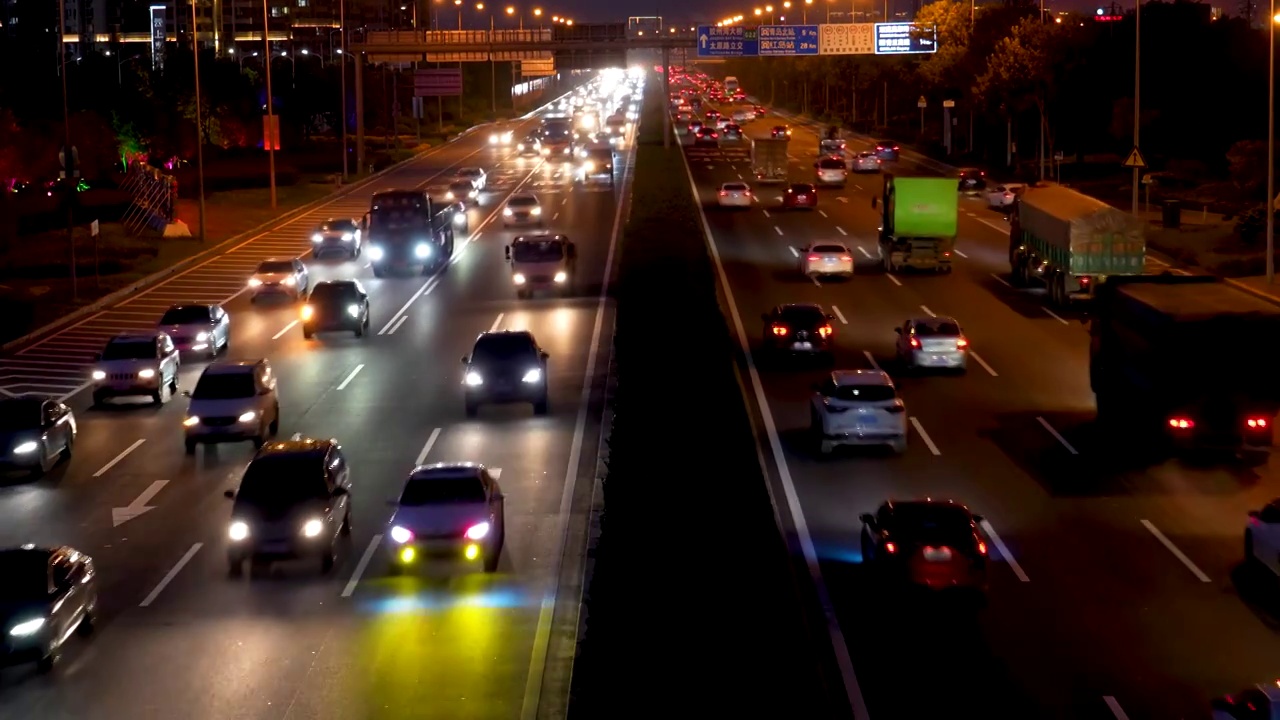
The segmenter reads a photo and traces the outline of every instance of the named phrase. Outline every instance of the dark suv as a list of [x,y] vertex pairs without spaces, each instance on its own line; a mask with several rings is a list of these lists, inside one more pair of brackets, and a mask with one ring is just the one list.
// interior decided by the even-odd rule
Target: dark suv
[[764,350],[777,356],[793,354],[818,355],[828,359],[832,357],[832,317],[823,312],[823,308],[817,304],[795,303],[776,306],[770,313],[763,314],[764,329],[762,345]]
[[527,331],[498,331],[481,334],[477,339],[471,355],[463,357],[466,417],[475,417],[481,404],[514,403],[532,403],[536,415],[548,414],[548,391],[546,373],[549,355],[541,350],[532,334]]
[[329,572],[335,564],[337,539],[351,535],[350,474],[346,458],[336,440],[318,440],[296,435],[287,441],[273,442],[263,447],[246,468],[237,491],[226,490],[225,496],[235,500],[227,535],[229,571],[235,577],[242,572],[244,560],[251,559],[255,565],[276,560],[319,558],[321,572]]
[[335,331],[351,331],[358,337],[364,337],[369,328],[370,320],[370,307],[367,293],[357,279],[356,280],[324,281],[316,284],[302,310],[302,328],[304,338],[311,339],[316,332]]

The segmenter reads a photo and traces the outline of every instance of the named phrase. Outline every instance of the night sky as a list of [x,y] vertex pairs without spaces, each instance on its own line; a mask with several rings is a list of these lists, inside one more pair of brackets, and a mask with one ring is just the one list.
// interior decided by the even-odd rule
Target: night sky
[[[736,14],[748,14],[752,8],[765,5],[765,0],[742,0],[738,2],[723,0],[704,1],[672,0],[624,0],[614,3],[603,3],[598,0],[553,0],[545,5],[547,13],[564,13],[581,22],[616,22],[624,20],[626,16],[661,15],[668,21],[713,20]],[[1109,5],[1109,1],[1101,3],[1097,0],[1056,0],[1046,5],[1055,9],[1092,13],[1097,7]],[[810,11],[810,22],[821,22],[825,13],[823,0],[816,0]],[[892,12],[909,10],[912,4],[911,0],[891,0]],[[853,0],[863,12],[870,2],[876,2],[877,7],[882,6],[882,0]],[[829,4],[834,8],[848,9],[851,0],[840,0]],[[1118,3],[1123,8],[1132,8],[1132,0],[1124,0]],[[800,14],[795,12],[795,21],[799,22]],[[774,5],[781,6],[782,0],[778,0]]]

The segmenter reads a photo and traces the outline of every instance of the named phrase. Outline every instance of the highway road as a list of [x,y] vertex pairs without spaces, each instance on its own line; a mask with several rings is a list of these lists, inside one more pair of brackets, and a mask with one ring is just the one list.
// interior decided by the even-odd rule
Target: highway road
[[[874,720],[957,715],[997,718],[1182,718],[1205,716],[1209,698],[1280,674],[1276,587],[1240,570],[1245,515],[1276,495],[1276,461],[1252,469],[1167,462],[1145,466],[1106,446],[1089,429],[1094,403],[1088,380],[1088,335],[1080,314],[1051,312],[1032,291],[1016,291],[1007,284],[1007,223],[977,200],[962,200],[956,266],[952,275],[884,274],[875,258],[879,216],[870,203],[883,190],[879,174],[851,175],[846,189],[821,189],[816,211],[779,211],[779,186],[755,186],[759,202],[748,211],[718,211],[715,191],[720,183],[751,179],[748,144],[685,150],[729,292],[732,321],[752,349],[761,341],[760,314],[779,302],[816,302],[836,316],[837,367],[881,367],[893,375],[905,399],[913,430],[905,456],[850,452],[822,461],[805,445],[810,387],[822,369],[765,369],[752,362],[749,399],[768,434],[765,451],[774,460],[775,497],[793,493],[792,524],[802,548],[810,542],[856,676],[847,683]],[[978,611],[940,602],[894,604],[860,567],[859,514],[873,511],[884,499],[953,498],[984,516],[994,560],[988,606]],[[957,317],[974,349],[967,375],[908,376],[893,364],[894,328],[910,318],[937,314]],[[798,273],[797,251],[816,239],[849,243],[860,262],[851,282],[813,282]],[[798,127],[790,145],[793,181],[812,181],[818,141],[811,128]],[[747,125],[747,136],[766,136],[779,119],[769,116]],[[899,174],[927,173],[903,161]]]
[[[52,677],[37,677],[31,667],[13,667],[0,674],[0,716],[11,718],[253,719],[314,718],[533,718],[539,709],[563,712],[576,631],[585,527],[595,471],[613,308],[605,299],[631,154],[615,191],[579,189],[566,171],[488,145],[488,133],[477,131],[390,172],[370,186],[253,237],[227,253],[2,360],[6,393],[37,391],[68,398],[81,423],[74,458],[36,483],[14,478],[0,489],[0,544],[67,543],[95,557],[102,584],[98,634],[72,643]],[[327,577],[310,563],[277,564],[268,576],[229,579],[224,551],[230,507],[222,492],[235,486],[253,451],[249,444],[223,445],[186,456],[180,429],[186,402],[91,411],[81,385],[88,374],[84,364],[112,332],[153,326],[165,306],[183,301],[222,301],[232,317],[231,358],[269,358],[281,383],[282,433],[338,438],[352,465],[353,534]],[[371,293],[374,332],[364,339],[328,335],[304,341],[295,303],[249,302],[241,290],[260,259],[304,255],[314,223],[328,216],[360,216],[373,189],[439,185],[464,164],[486,167],[490,183],[448,270],[433,277],[373,278],[367,262],[308,261],[313,280],[357,276]],[[446,568],[395,577],[388,574],[383,533],[403,480],[416,462],[479,461],[494,469],[506,494],[506,545],[498,573],[461,574]],[[493,329],[530,329],[549,354],[550,416],[534,418],[527,406],[485,408],[477,420],[464,419],[459,361],[479,333]],[[568,234],[579,246],[577,296],[517,301],[502,248],[516,233],[501,228],[501,202],[517,188],[534,189],[542,200],[551,230]],[[204,364],[188,361],[179,384],[190,390]],[[131,507],[138,516],[115,526],[111,509]],[[537,126],[537,117],[520,121],[517,138]]]

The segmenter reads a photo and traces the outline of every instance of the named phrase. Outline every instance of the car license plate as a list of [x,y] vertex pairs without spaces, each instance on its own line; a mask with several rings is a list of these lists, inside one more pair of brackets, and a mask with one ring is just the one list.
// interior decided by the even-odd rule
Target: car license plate
[[289,543],[285,541],[278,541],[276,542],[271,542],[263,543],[260,549],[262,552],[269,553],[281,553],[289,551]]
[[943,548],[926,547],[923,554],[926,561],[933,562],[946,562],[951,560],[952,554],[949,548],[941,547]]
[[829,264],[834,263],[835,263],[837,259],[828,257],[829,258],[825,258],[825,262]]
[[809,342],[797,342],[792,345],[792,350],[811,350],[813,345]]

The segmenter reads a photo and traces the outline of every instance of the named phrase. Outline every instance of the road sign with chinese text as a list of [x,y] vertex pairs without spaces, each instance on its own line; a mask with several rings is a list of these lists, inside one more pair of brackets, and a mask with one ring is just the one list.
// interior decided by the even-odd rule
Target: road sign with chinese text
[[819,55],[867,55],[875,53],[875,23],[844,23],[842,24],[823,24],[819,26]]
[[758,55],[763,56],[782,56],[817,55],[819,51],[819,34],[817,25],[768,25],[758,27]]
[[898,23],[875,23],[875,54],[910,54],[933,53],[937,51],[937,33],[936,26],[923,26],[908,22]]
[[756,56],[758,52],[758,42],[756,29],[739,26],[720,27],[716,26],[698,26],[698,57],[725,57]]

